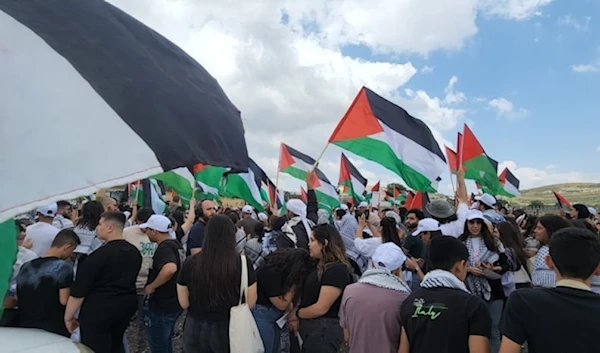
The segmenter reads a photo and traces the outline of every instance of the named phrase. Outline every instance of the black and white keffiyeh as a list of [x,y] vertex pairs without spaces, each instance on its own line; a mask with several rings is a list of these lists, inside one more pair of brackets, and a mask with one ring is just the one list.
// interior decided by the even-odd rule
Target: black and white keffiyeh
[[438,288],[442,287],[445,288],[458,289],[468,293],[470,293],[464,283],[458,279],[455,275],[448,271],[437,269],[429,272],[425,275],[420,285],[423,288]]

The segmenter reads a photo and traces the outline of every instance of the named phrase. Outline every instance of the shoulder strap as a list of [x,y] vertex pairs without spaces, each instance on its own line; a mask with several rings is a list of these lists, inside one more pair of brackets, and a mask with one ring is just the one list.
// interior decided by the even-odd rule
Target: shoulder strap
[[247,282],[247,274],[248,270],[247,267],[247,263],[245,255],[241,255],[241,261],[242,269],[241,273],[240,290],[240,295],[239,302],[238,306],[242,304],[242,297],[247,298],[248,283]]

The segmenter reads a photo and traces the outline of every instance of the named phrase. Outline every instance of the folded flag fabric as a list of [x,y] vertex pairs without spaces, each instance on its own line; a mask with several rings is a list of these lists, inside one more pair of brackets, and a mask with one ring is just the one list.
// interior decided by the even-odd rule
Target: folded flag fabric
[[[303,153],[287,145],[282,143],[280,152],[279,171],[290,175],[297,179],[306,180],[306,175],[313,167],[317,163],[314,159]],[[315,168],[316,178],[313,182],[315,185],[315,191],[319,204],[319,208],[323,208],[330,212],[334,209],[340,206],[339,195],[337,190],[325,175],[319,168]]]
[[355,154],[379,164],[400,176],[409,187],[416,190],[436,192],[432,185],[447,167],[444,155],[429,128],[424,122],[409,115],[404,109],[385,99],[367,88],[363,87],[344,116],[338,124],[331,136],[329,142]]
[[[4,153],[0,169],[5,181],[11,186],[0,200],[0,221],[54,201],[92,194],[99,189],[122,185],[163,172],[201,162],[245,171],[248,167],[248,156],[240,114],[215,80],[203,67],[181,49],[142,23],[106,1],[94,0],[2,0],[0,4],[0,33],[11,33],[3,36],[0,54],[0,101],[3,123],[11,129],[0,129],[0,138],[5,146],[19,146],[19,153]],[[37,173],[25,173],[32,165],[44,171],[44,182],[40,183]],[[77,172],[64,173],[65,161],[76,162]],[[94,144],[96,138],[105,143]]]
[[346,154],[342,153],[340,161],[340,173],[338,185],[343,186],[348,188],[353,199],[359,201],[363,201],[365,198],[365,194],[366,190],[367,180],[358,170],[345,155]]

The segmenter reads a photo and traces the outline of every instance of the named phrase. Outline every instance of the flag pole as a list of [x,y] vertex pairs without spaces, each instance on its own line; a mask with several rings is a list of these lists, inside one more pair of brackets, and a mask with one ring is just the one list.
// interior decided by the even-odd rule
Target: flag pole
[[281,162],[281,154],[282,144],[280,144],[280,152],[278,156],[278,160],[276,176],[275,189],[275,195],[274,199],[276,200],[271,200],[271,208],[277,204],[276,201],[279,195],[278,194],[279,179]]
[[317,164],[318,166],[320,160],[323,156],[327,149],[329,145],[329,142],[327,142],[327,143],[320,154],[319,155],[317,159],[316,159],[314,164],[311,170],[312,171],[313,171],[317,168]]

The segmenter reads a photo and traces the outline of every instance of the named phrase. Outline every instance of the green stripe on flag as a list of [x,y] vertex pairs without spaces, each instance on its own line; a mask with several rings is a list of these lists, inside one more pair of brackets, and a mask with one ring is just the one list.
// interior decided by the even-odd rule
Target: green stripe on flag
[[379,164],[384,167],[400,176],[409,187],[417,191],[436,192],[432,185],[433,180],[429,180],[428,178],[409,166],[397,157],[395,153],[389,145],[382,141],[368,137],[355,139],[331,142],[341,148]]
[[[0,293],[4,296],[7,292],[9,287],[9,283],[12,276],[12,272],[18,249],[17,244],[17,228],[14,219],[10,219],[0,224]],[[2,315],[3,307],[0,307],[0,316]]]

